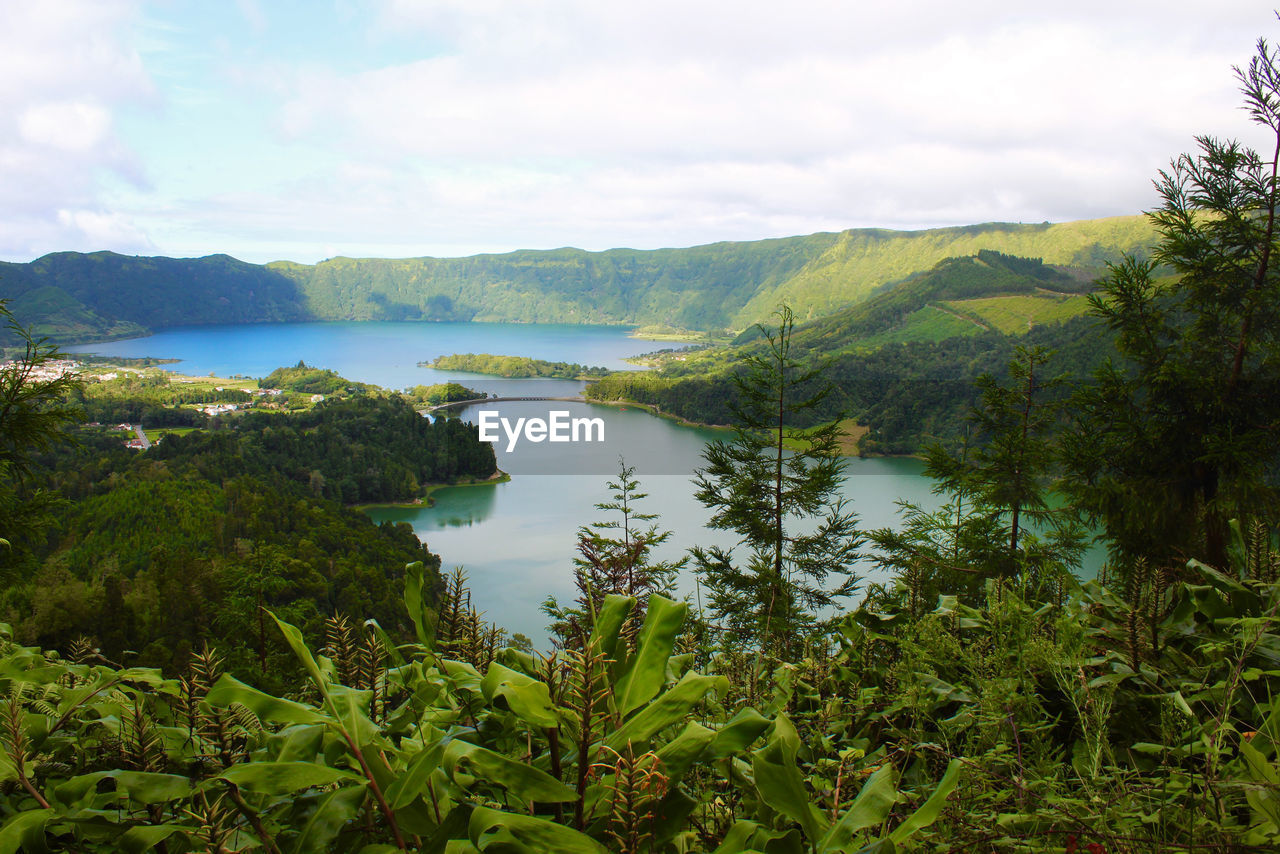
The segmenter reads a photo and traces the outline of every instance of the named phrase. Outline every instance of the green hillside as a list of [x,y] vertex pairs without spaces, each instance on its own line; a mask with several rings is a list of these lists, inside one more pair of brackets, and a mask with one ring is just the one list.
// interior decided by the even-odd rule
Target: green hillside
[[[258,266],[223,255],[192,259],[132,257],[108,253],[56,253],[25,264],[0,263],[0,295],[14,299],[19,318],[62,342],[134,335],[178,325],[315,320],[507,321],[646,325],[668,330],[734,331],[766,319],[782,301],[793,306],[799,319],[815,319],[858,304],[887,286],[931,269],[943,260],[990,251],[1040,259],[1092,278],[1105,262],[1148,245],[1152,235],[1146,219],[1136,216],[1051,225],[992,224],[909,232],[868,229],[739,243],[720,243],[679,249],[586,251],[563,249],[453,258],[371,259],[334,258],[311,266],[282,261]],[[955,326],[934,311],[920,315],[923,325]]]
[[[1036,325],[1060,322],[1085,312],[1088,303],[1083,295],[1091,289],[1091,278],[1074,270],[1051,266],[1038,259],[1025,258],[982,249],[976,255],[944,259],[926,271],[886,286],[856,305],[835,310],[796,329],[795,347],[821,352],[866,351],[892,342],[934,341],[992,331],[1021,335]],[[758,333],[751,329],[736,339],[743,344],[751,342]]]
[[191,259],[124,256],[109,252],[82,253],[66,252],[51,254],[25,264],[0,263],[0,296],[12,299],[12,309],[19,320],[60,343],[137,335],[171,326],[313,319],[294,282],[267,268],[222,255]]
[[[864,301],[795,327],[791,341],[792,355],[805,362],[825,364],[823,376],[836,390],[819,408],[808,413],[799,427],[850,416],[865,428],[858,445],[863,452],[915,453],[932,441],[954,439],[962,429],[966,412],[973,402],[973,381],[979,373],[1000,371],[1019,343],[1046,347],[1056,353],[1049,365],[1050,373],[1088,374],[1110,350],[1099,325],[1087,315],[1093,282],[1077,268],[1063,268],[990,250],[981,250],[974,256],[944,259],[929,270],[884,287]],[[740,371],[745,356],[760,354],[760,332],[754,328],[739,335],[731,346],[668,355],[657,371],[616,373],[588,387],[588,398],[636,401],[685,419],[714,423],[730,423],[735,389],[731,376]]]
[[840,307],[866,298],[879,287],[927,269],[948,258],[977,255],[983,249],[1011,255],[1041,259],[1047,264],[1076,268],[1091,274],[1100,273],[1107,262],[1116,260],[1123,252],[1144,249],[1152,244],[1154,234],[1146,217],[1136,215],[1054,224],[1031,225],[998,223],[907,232],[867,229],[842,232],[837,242],[781,287],[757,295],[735,315],[730,325],[742,329],[769,314],[777,305],[785,302],[793,307],[799,319],[813,319]]
[[716,329],[725,327],[752,297],[779,289],[839,238],[833,233],[800,237],[647,251],[621,249],[593,253],[569,248],[445,259],[423,258],[393,260],[336,258],[311,266],[280,262],[267,267],[295,281],[313,315],[326,319],[379,320],[459,320],[581,323],[643,323],[678,329]]
[[1000,296],[942,303],[937,307],[941,310],[954,312],[956,316],[971,319],[974,323],[1010,334],[1019,334],[1029,331],[1033,326],[1059,322],[1084,313],[1088,310],[1088,301],[1083,295],[1045,292],[1033,294]]
[[[147,329],[129,320],[107,320],[85,306],[61,288],[47,285],[23,292],[13,299],[10,308],[16,316],[37,319],[30,329],[36,337],[55,337],[64,344],[147,335]],[[0,332],[0,343],[8,344],[9,330]]]

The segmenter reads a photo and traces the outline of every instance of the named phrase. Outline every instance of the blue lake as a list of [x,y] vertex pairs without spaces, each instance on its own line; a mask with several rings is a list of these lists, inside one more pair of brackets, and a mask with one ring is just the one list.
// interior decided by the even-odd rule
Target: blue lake
[[[672,346],[669,342],[631,337],[626,327],[533,324],[385,322],[336,322],[328,323],[279,323],[171,328],[148,337],[70,347],[66,350],[124,357],[181,358],[170,369],[192,375],[232,375],[265,376],[278,367],[296,364],[300,359],[315,367],[329,368],[350,379],[396,389],[455,380],[501,394],[527,389],[529,380],[512,380],[418,367],[418,363],[454,353],[486,353],[513,355],[616,369],[628,368],[625,357]],[[549,393],[554,388],[574,394],[581,383],[550,380],[533,380],[539,390]]]
[[[616,475],[620,455],[635,467],[646,497],[640,509],[660,514],[659,526],[674,533],[657,557],[677,560],[691,545],[733,545],[728,535],[704,528],[711,514],[694,499],[690,479],[706,443],[725,433],[681,426],[634,407],[613,407],[583,403],[530,401],[489,404],[464,410],[460,416],[474,421],[485,408],[509,418],[550,418],[553,412],[603,421],[603,443],[519,442],[512,451],[497,447],[499,467],[512,475],[511,482],[439,489],[432,507],[370,508],[372,518],[408,523],[449,568],[463,565],[471,580],[474,603],[488,619],[542,641],[546,622],[539,605],[549,594],[566,601],[574,597],[571,577],[579,527],[607,518],[594,505],[611,499],[606,483]],[[622,368],[624,357],[672,345],[630,337],[625,328],[558,325],[376,322],[206,326],[171,329],[150,337],[75,347],[73,351],[132,357],[151,356],[183,360],[169,368],[183,373],[264,376],[278,367],[304,361],[353,379],[396,389],[451,380],[500,396],[571,396],[581,392],[582,382],[553,380],[512,380],[419,368],[416,363],[449,353],[485,352]],[[919,462],[911,459],[849,459],[844,493],[866,529],[889,526],[896,522],[896,500],[934,503]],[[691,574],[685,574],[680,590],[696,598],[698,592]],[[874,579],[874,570],[868,562],[857,568],[858,575]]]

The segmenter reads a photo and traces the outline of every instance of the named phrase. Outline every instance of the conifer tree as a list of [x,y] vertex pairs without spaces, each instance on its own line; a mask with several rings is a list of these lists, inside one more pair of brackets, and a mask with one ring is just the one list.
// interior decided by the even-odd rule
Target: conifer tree
[[1263,156],[1238,142],[1207,136],[1197,137],[1198,153],[1180,155],[1155,183],[1162,205],[1148,214],[1160,237],[1150,260],[1129,257],[1114,267],[1091,300],[1093,312],[1114,332],[1121,360],[1105,365],[1074,402],[1080,414],[1066,447],[1067,488],[1075,502],[1105,528],[1114,553],[1124,563],[1146,557],[1171,566],[1195,556],[1221,568],[1226,566],[1229,523],[1234,516],[1263,514],[1276,507],[1277,491],[1268,477],[1277,460],[1276,430],[1280,425],[1280,260],[1277,256],[1276,214],[1280,196],[1280,56],[1262,39],[1249,66],[1235,69],[1247,114],[1267,131],[1269,151]]
[[23,543],[34,540],[50,521],[49,513],[56,506],[57,498],[45,490],[24,488],[33,452],[47,450],[64,437],[63,427],[78,418],[78,412],[66,401],[72,391],[80,386],[79,376],[66,372],[50,374],[51,364],[65,357],[45,339],[37,339],[14,317],[5,300],[0,299],[0,322],[18,342],[15,358],[0,367],[0,543],[0,567],[10,568],[23,557],[13,551],[21,549]]
[[652,594],[670,594],[677,575],[687,562],[687,557],[674,562],[654,560],[652,551],[670,538],[672,532],[661,530],[656,523],[657,514],[642,511],[638,503],[648,497],[635,477],[635,468],[619,457],[618,478],[605,482],[613,500],[595,504],[597,510],[612,514],[610,518],[579,528],[574,576],[579,595],[574,606],[566,608],[550,596],[543,604],[543,612],[554,619],[550,629],[565,642],[577,631],[589,625],[607,595],[616,594],[635,597],[638,603],[630,618],[636,627],[643,621],[649,599]]
[[971,415],[973,448],[958,456],[937,444],[926,453],[926,473],[936,481],[935,491],[949,496],[953,502],[968,502],[971,514],[984,520],[1003,542],[989,542],[985,568],[1003,577],[1032,581],[1043,574],[1048,582],[1062,570],[1075,564],[1083,547],[1083,532],[1067,509],[1051,501],[1050,488],[1057,450],[1056,438],[1064,400],[1057,392],[1065,378],[1046,376],[1046,364],[1053,353],[1043,348],[1019,346],[1008,366],[1010,382],[1006,385],[990,374],[984,374],[975,381],[981,398]]
[[687,563],[687,557],[675,562],[651,560],[652,550],[671,537],[671,531],[660,531],[656,523],[657,514],[640,511],[639,502],[648,497],[634,476],[635,468],[620,458],[618,478],[605,484],[612,492],[612,500],[595,504],[596,509],[616,516],[579,529],[578,551],[581,557],[575,561],[580,589],[585,597],[589,592],[597,606],[610,592],[635,597],[639,603],[638,613],[642,615],[650,594],[668,594],[680,569]]
[[[759,325],[764,341],[757,351],[743,356],[744,371],[734,377],[740,398],[733,408],[737,422],[732,440],[709,443],[703,455],[707,465],[695,474],[696,497],[713,512],[709,527],[737,533],[742,551],[718,547],[696,548],[691,552],[712,614],[730,644],[786,658],[800,639],[797,634],[814,624],[819,610],[830,608],[854,590],[855,579],[848,573],[861,541],[854,515],[837,495],[845,476],[838,452],[839,421],[802,432],[793,425],[800,418],[816,409],[830,391],[818,368],[802,365],[790,352],[795,317],[789,308],[782,307],[776,330]],[[826,584],[830,575],[840,579],[833,587]]]

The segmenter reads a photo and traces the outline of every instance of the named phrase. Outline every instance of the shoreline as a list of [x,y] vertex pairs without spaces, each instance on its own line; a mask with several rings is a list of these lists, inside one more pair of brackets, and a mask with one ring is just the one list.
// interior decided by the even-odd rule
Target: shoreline
[[[657,405],[622,399],[604,400],[584,396],[582,402],[616,408],[636,407],[653,416],[683,427],[703,429],[723,433],[732,432],[734,426],[696,421],[675,414],[662,411]],[[510,475],[500,470],[494,477],[486,480],[431,484],[425,486],[421,497],[416,501],[350,505],[356,507],[390,507],[405,508],[431,506],[430,494],[441,487],[454,486],[481,485],[488,483],[509,482]],[[132,369],[137,370],[154,370],[172,377],[182,377],[180,381],[224,382],[227,386],[257,382],[255,378],[227,377],[185,374],[170,367],[181,364],[181,360],[165,360],[161,363]],[[921,459],[919,454],[862,453],[855,444],[867,431],[866,427],[857,424],[852,434],[846,431],[847,441],[841,443],[841,456],[848,458],[898,458]],[[116,364],[126,368],[125,362],[139,360],[135,357],[122,357]],[[400,393],[395,389],[379,385],[378,389],[387,394]],[[97,356],[106,367],[113,363],[112,357]],[[558,378],[539,377],[519,379],[531,380],[554,379]]]
[[434,505],[433,493],[443,488],[494,485],[511,481],[511,474],[498,469],[492,477],[481,479],[471,479],[450,483],[434,483],[426,485],[421,496],[413,501],[405,502],[375,502],[351,505],[346,505],[351,509],[365,512],[370,509],[387,508],[406,509],[430,507]]

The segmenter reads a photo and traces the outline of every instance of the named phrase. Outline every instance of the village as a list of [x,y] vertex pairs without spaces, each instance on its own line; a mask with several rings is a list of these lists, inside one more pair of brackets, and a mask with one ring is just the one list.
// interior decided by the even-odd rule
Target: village
[[[190,386],[199,392],[211,392],[218,395],[239,393],[248,399],[241,400],[188,403],[177,402],[178,406],[212,417],[224,416],[240,411],[256,408],[285,410],[300,403],[313,405],[326,399],[324,394],[303,395],[300,400],[288,400],[284,390],[276,388],[257,388],[255,379],[243,378],[191,377],[151,367],[135,367],[113,364],[104,365],[90,364],[75,359],[61,358],[42,362],[28,368],[28,378],[35,382],[50,382],[66,376],[73,376],[90,385],[146,381],[178,388]],[[112,425],[90,420],[85,427],[105,429],[126,434],[123,444],[127,449],[144,450],[163,441],[164,436],[183,428],[152,428],[149,435],[142,423],[120,422]],[[10,359],[0,363],[0,371],[10,370],[22,364],[19,360]],[[182,399],[180,390],[175,396]]]

